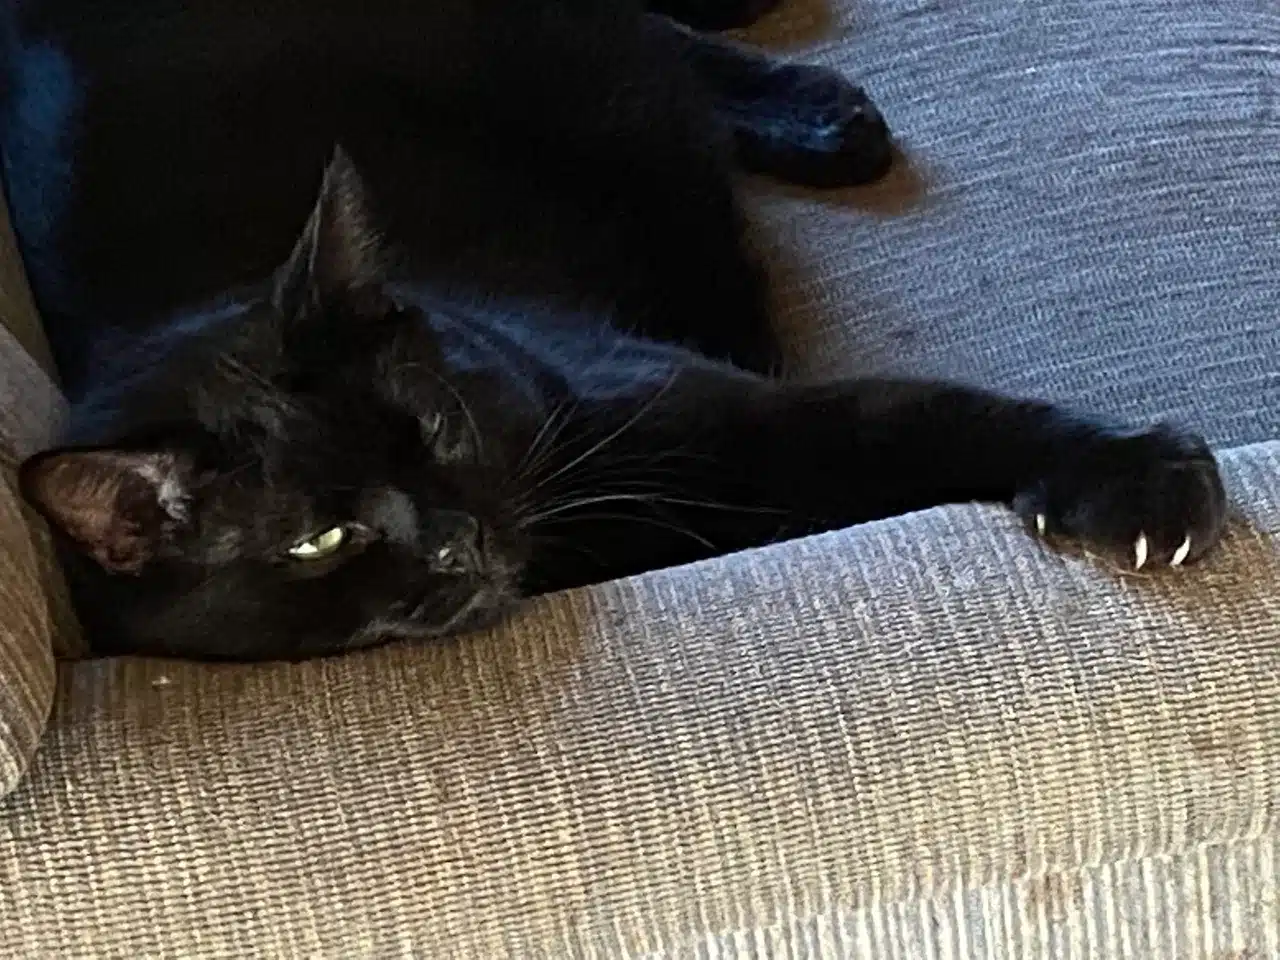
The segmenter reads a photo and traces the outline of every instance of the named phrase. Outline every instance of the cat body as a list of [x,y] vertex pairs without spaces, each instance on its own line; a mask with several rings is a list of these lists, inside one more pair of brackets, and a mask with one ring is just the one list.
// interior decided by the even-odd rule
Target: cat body
[[744,242],[735,167],[816,186],[872,180],[890,161],[888,130],[862,91],[825,69],[783,64],[692,30],[746,19],[762,5],[691,0],[648,11],[626,2],[326,0],[142,0],[107,12],[75,0],[23,1],[3,26],[7,70],[0,84],[0,153],[17,235],[75,411],[64,445],[24,465],[23,489],[59,533],[86,628],[97,650],[241,659],[322,655],[393,638],[435,638],[494,618],[519,599],[953,500],[1010,501],[1035,524],[1170,563],[1199,557],[1219,535],[1225,506],[1215,464],[1199,438],[1166,426],[1143,431],[957,385],[908,381],[792,382],[770,376],[778,364],[763,275]]

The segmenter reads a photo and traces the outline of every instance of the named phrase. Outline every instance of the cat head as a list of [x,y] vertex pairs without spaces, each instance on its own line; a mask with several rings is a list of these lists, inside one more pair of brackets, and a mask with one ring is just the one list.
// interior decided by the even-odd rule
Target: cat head
[[493,616],[516,598],[526,549],[509,487],[514,465],[505,451],[526,449],[538,416],[507,401],[501,376],[479,369],[451,369],[429,320],[418,307],[400,302],[386,282],[383,247],[370,219],[364,188],[350,161],[338,151],[326,172],[320,196],[289,259],[260,291],[174,328],[132,353],[103,393],[78,407],[69,444],[27,460],[20,473],[24,492],[74,554],[67,567],[95,650],[239,659],[298,658],[336,652],[392,638],[441,636]]

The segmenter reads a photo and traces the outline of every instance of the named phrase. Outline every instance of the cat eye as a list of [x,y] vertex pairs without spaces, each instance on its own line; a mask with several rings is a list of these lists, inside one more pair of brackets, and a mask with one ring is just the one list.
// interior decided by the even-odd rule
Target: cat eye
[[287,554],[295,560],[309,561],[327,558],[343,547],[347,542],[349,535],[348,529],[343,526],[335,526],[313,537],[298,542],[288,549]]

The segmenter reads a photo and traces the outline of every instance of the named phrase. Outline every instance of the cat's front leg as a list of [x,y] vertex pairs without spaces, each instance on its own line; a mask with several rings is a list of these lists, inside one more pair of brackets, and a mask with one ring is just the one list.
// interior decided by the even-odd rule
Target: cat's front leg
[[535,454],[543,476],[532,478],[526,502],[538,501],[524,522],[539,541],[548,536],[557,549],[540,552],[530,579],[538,591],[576,586],[940,505],[975,501],[1012,504],[1033,529],[1073,536],[1096,548],[1128,558],[1130,566],[1181,565],[1203,556],[1221,537],[1227,505],[1216,462],[1201,438],[1165,425],[1136,431],[1067,412],[1050,404],[1020,401],[956,385],[893,380],[863,380],[824,385],[792,384],[712,370],[680,374],[658,392],[631,396],[591,411],[577,406],[580,422],[546,432],[558,438],[554,454]]
[[893,381],[860,381],[827,387],[782,387],[744,439],[753,441],[752,465],[765,498],[783,499],[796,517],[808,516],[815,527],[831,527],[935,504],[980,500],[1010,503],[1040,533],[1059,533],[1080,539],[1091,547],[1127,557],[1132,567],[1160,564],[1176,566],[1198,559],[1217,542],[1225,525],[1226,498],[1216,462],[1201,437],[1167,425],[1133,429],[1074,414],[1048,404],[1019,401],[955,385]]

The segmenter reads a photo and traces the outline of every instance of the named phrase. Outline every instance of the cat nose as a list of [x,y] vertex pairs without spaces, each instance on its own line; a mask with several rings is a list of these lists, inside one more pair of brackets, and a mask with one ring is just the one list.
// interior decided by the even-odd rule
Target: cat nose
[[430,544],[427,559],[433,572],[448,574],[463,574],[476,571],[483,567],[483,554],[480,543],[480,525],[476,518],[466,512],[451,510],[436,510],[429,513]]

